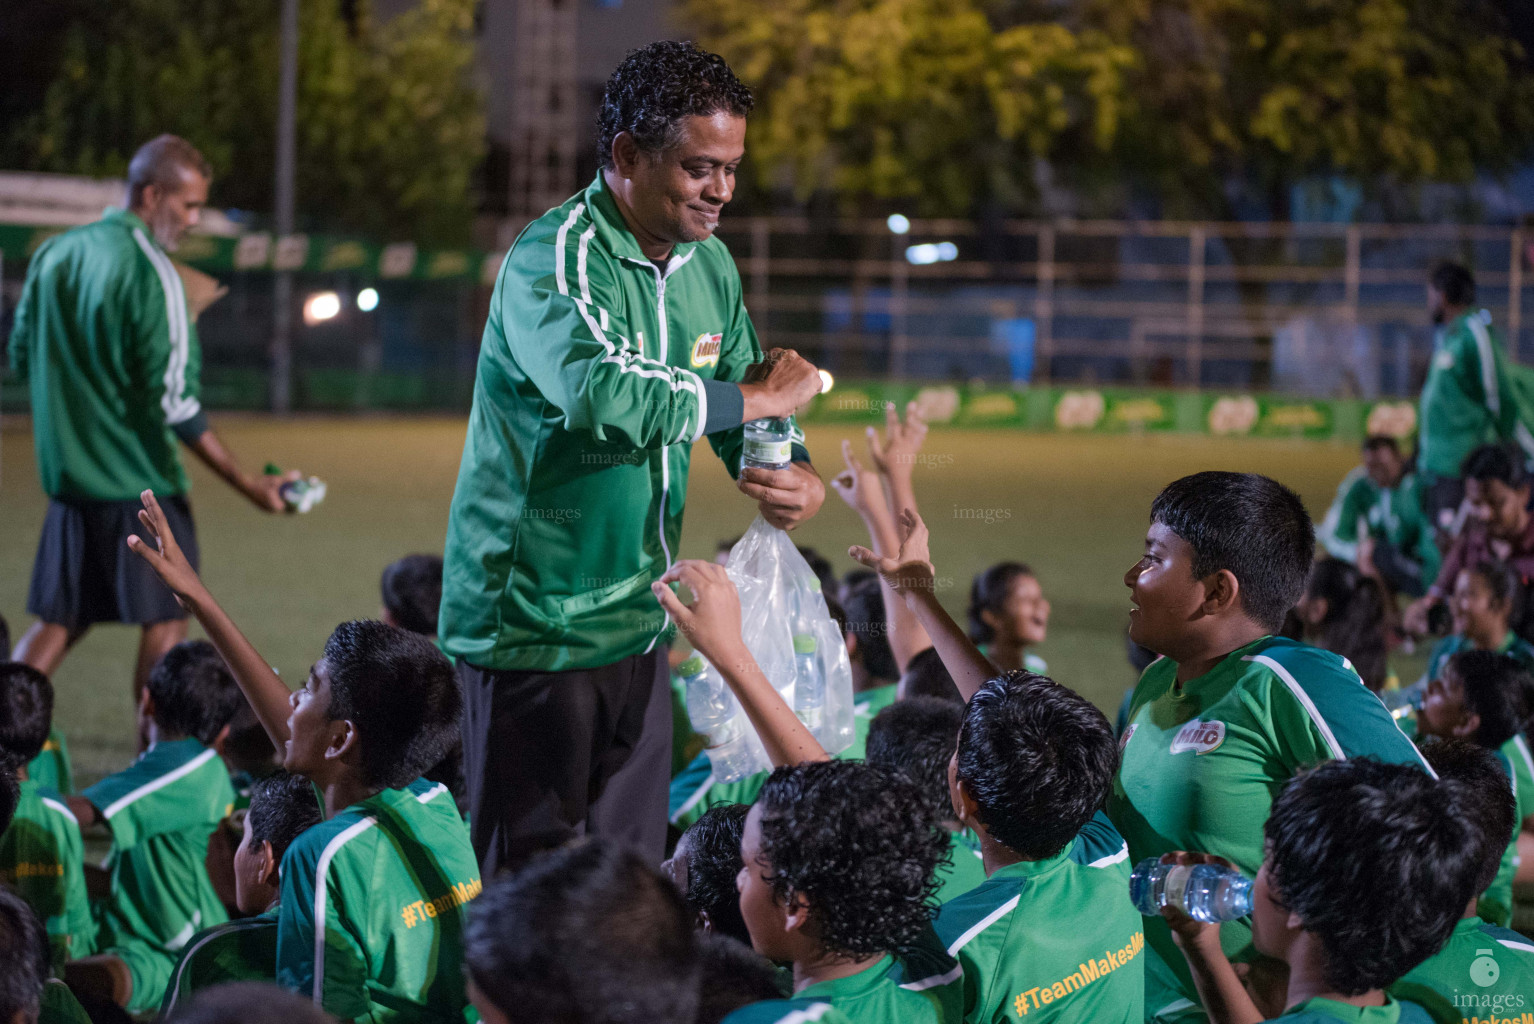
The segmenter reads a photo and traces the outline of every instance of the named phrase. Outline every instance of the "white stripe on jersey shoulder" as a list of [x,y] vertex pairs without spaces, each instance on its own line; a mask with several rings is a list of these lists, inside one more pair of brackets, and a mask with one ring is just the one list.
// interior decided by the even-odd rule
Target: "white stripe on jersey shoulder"
[[67,805],[48,797],[41,797],[41,802],[46,806],[54,810],[62,815],[72,822],[78,825],[78,821],[76,817],[70,810]]
[[1500,398],[1497,387],[1494,349],[1484,321],[1480,314],[1472,314],[1466,318],[1466,324],[1476,343],[1481,372],[1483,390],[1487,406],[1494,415],[1500,413]]
[[774,1024],[805,1024],[819,1020],[832,1009],[831,1003],[817,1002],[806,1008],[795,1010],[778,1019]]
[[963,973],[962,965],[956,964],[953,968],[942,974],[903,984],[898,987],[904,990],[918,992],[948,984],[959,979]]
[[160,402],[168,423],[177,424],[192,418],[201,410],[198,399],[185,397],[186,373],[189,360],[189,331],[187,319],[187,305],[181,279],[168,256],[154,246],[138,227],[131,230],[135,241],[151,264],[160,282],[165,299],[170,347],[170,353],[164,377],[165,393]]
[[688,798],[678,810],[669,820],[671,824],[677,824],[680,818],[697,805],[715,784],[715,776],[711,772],[692,796]]
[[1534,944],[1530,944],[1511,940],[1502,939],[1498,939],[1498,943],[1508,948],[1530,953],[1534,953]]
[[1121,862],[1127,861],[1129,854],[1127,846],[1127,842],[1125,842],[1119,851],[1111,855],[1106,856],[1090,862],[1087,866],[1094,868],[1103,868]]
[[1520,733],[1514,736],[1514,744],[1530,775],[1534,777],[1534,754],[1531,749],[1524,734]]
[[195,771],[217,755],[211,747],[184,764],[160,777],[129,792],[102,810],[102,816],[109,820],[123,809],[145,796],[169,785]]
[[415,797],[419,803],[424,804],[443,794],[448,792],[448,787],[442,783],[437,783],[436,785]]
[[993,924],[1016,908],[1020,903],[1020,893],[1004,903],[959,936],[947,949],[948,955],[953,956],[977,936]]
[[318,1006],[323,1006],[324,957],[326,940],[327,894],[327,875],[331,861],[344,845],[361,833],[376,824],[376,817],[366,816],[338,834],[327,843],[317,863],[314,894],[314,975],[312,995],[313,1002]]

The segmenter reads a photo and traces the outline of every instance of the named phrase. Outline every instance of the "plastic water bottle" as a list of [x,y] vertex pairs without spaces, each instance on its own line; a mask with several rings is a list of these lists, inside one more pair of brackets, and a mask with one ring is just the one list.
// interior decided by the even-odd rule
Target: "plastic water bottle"
[[823,722],[823,712],[826,696],[826,685],[817,653],[817,641],[813,635],[799,634],[793,637],[795,661],[794,711],[807,728],[818,737]]
[[1390,712],[1393,718],[1398,720],[1414,713],[1421,708],[1426,696],[1427,683],[1425,678],[1409,686],[1381,693],[1380,698]]
[[1147,858],[1135,866],[1130,881],[1131,900],[1143,916],[1159,916],[1161,906],[1174,906],[1198,921],[1212,923],[1236,919],[1251,914],[1253,882],[1236,870],[1214,864],[1182,865],[1161,863],[1159,858]]
[[716,782],[734,782],[750,774],[753,759],[747,736],[743,711],[729,688],[699,655],[693,655],[679,665],[677,671],[683,682],[687,714],[693,729],[703,737]]
[[773,470],[786,469],[791,463],[791,432],[788,418],[762,418],[747,422],[744,427],[743,468],[753,467]]
[[[310,476],[298,480],[285,482],[279,486],[279,494],[289,511],[301,514],[309,512],[324,500],[327,489],[326,484],[318,477]],[[282,471],[276,464],[268,463],[263,471],[268,475],[279,475]]]

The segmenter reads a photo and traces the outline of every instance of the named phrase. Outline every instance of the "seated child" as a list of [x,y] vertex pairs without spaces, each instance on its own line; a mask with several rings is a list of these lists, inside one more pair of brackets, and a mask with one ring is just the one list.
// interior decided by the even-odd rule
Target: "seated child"
[[[41,923],[23,898],[0,885],[0,1020],[10,1024],[88,1024],[89,1017],[64,983],[50,979],[48,941]],[[7,823],[5,787],[0,784],[0,829]]]
[[537,1021],[541,1024],[693,1024],[699,1004],[699,965],[691,914],[673,886],[633,852],[599,838],[588,838],[538,856],[522,871],[497,878],[477,901],[463,940],[469,995],[485,1024]]
[[1299,631],[1288,634],[1314,646],[1340,654],[1356,669],[1368,688],[1377,693],[1384,689],[1389,678],[1386,595],[1377,582],[1350,563],[1336,558],[1323,558],[1314,563],[1308,577],[1305,591],[1292,614]]
[[69,986],[137,1013],[157,1009],[180,950],[198,930],[227,920],[227,914],[204,867],[210,835],[233,807],[233,789],[216,749],[241,698],[225,662],[207,641],[184,641],[171,648],[150,671],[138,708],[139,734],[147,737],[148,747],[132,765],[67,800],[82,828],[102,823],[111,830],[110,895],[101,914],[96,956],[70,961],[65,970]]
[[309,997],[338,1018],[407,1022],[456,1018],[465,1007],[461,937],[468,903],[481,890],[478,867],[465,825],[446,786],[421,781],[421,771],[439,761],[457,736],[463,700],[447,658],[423,637],[374,621],[352,621],[335,628],[301,690],[291,693],[209,593],[173,538],[155,498],[146,490],[141,518],[155,536],[158,551],[136,536],[128,541],[198,620],[228,662],[239,685],[283,756],[286,770],[307,777],[321,793],[326,821],[298,836],[282,859],[277,982]]
[[434,639],[437,633],[443,574],[443,559],[438,555],[414,554],[402,557],[386,567],[381,578],[382,621],[390,625]]
[[976,575],[972,581],[968,613],[970,638],[1001,671],[1024,669],[1039,674],[1048,674],[1047,663],[1029,648],[1045,642],[1051,607],[1032,569],[1021,562],[1007,561],[994,564]]
[[915,784],[922,795],[921,809],[932,827],[949,836],[951,857],[938,870],[938,903],[944,903],[985,881],[986,875],[978,840],[959,822],[950,797],[948,775],[964,713],[964,704],[930,696],[909,697],[881,711],[870,727],[866,758],[868,763],[904,773]]
[[701,972],[699,984],[700,1000],[695,1024],[720,1024],[732,1013],[744,1007],[780,999],[784,994],[779,988],[779,971],[772,963],[759,955],[746,944],[723,933],[702,933],[697,936]]
[[[1451,655],[1437,667],[1415,721],[1419,736],[1465,739],[1496,753],[1515,795],[1518,821],[1534,812],[1534,777],[1521,777],[1528,770],[1527,745],[1521,733],[1534,709],[1534,680],[1513,658],[1487,650],[1463,650]],[[1512,885],[1519,861],[1516,836],[1504,848],[1500,871],[1481,896],[1479,914],[1492,923],[1505,927],[1510,923],[1512,908]]]
[[60,969],[66,959],[90,955],[95,950],[96,928],[91,912],[83,868],[83,845],[79,826],[62,795],[30,778],[30,770],[50,733],[54,696],[52,685],[41,672],[20,662],[0,663],[0,763],[15,771],[19,784],[19,803],[10,827],[0,831],[0,882],[8,885],[30,904],[47,931],[53,966]]
[[662,872],[672,879],[694,913],[699,931],[726,935],[749,943],[749,933],[741,916],[736,882],[742,866],[740,844],[749,805],[726,804],[711,808],[687,829],[680,838],[670,859],[661,865]]
[[1520,614],[1524,595],[1522,581],[1512,568],[1501,562],[1481,562],[1463,570],[1457,575],[1449,601],[1453,632],[1436,645],[1431,653],[1425,679],[1430,680],[1449,656],[1464,650],[1482,650],[1508,655],[1527,669],[1534,669],[1534,646],[1517,634],[1510,625]]
[[1441,779],[1461,784],[1467,790],[1461,800],[1469,820],[1478,828],[1477,845],[1482,853],[1474,892],[1446,945],[1387,989],[1393,997],[1422,1006],[1437,1024],[1459,1024],[1467,1018],[1512,1017],[1523,1004],[1514,998],[1534,993],[1534,943],[1524,936],[1481,920],[1474,900],[1495,878],[1510,837],[1514,834],[1514,802],[1505,771],[1493,753],[1465,740],[1433,740],[1422,745],[1423,754]]
[[[1221,948],[1219,924],[1203,924],[1169,906],[1162,911],[1188,961],[1204,1007],[1215,1024],[1279,1020],[1292,1024],[1395,1024],[1412,1016],[1385,990],[1446,944],[1472,897],[1482,866],[1481,827],[1470,818],[1471,798],[1460,783],[1435,779],[1416,767],[1362,758],[1327,762],[1292,779],[1274,802],[1265,829],[1265,855],[1252,889],[1251,935],[1258,951],[1287,965],[1288,979],[1281,1006],[1261,1013]],[[1181,862],[1208,860],[1207,856],[1180,854]]]
[[301,834],[324,821],[313,785],[307,778],[279,771],[254,784],[249,808],[240,814],[242,838],[234,858],[234,883],[238,911],[245,916],[200,932],[187,944],[173,972],[160,1009],[162,1019],[186,1005],[194,992],[227,982],[273,980],[277,975],[278,909],[280,890],[279,867],[288,848]]

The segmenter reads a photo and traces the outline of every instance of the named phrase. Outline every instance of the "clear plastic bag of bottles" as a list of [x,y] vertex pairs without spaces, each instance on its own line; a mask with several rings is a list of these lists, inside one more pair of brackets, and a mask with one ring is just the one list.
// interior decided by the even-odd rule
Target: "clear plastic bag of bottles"
[[851,667],[839,628],[830,615],[819,580],[787,534],[758,516],[731,552],[725,567],[740,594],[743,639],[768,679],[831,755],[846,749],[853,742],[853,701]]

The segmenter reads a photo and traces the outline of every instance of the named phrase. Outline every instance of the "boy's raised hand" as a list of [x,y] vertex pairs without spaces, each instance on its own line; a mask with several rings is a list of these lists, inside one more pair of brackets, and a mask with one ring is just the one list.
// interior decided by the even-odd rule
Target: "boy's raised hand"
[[128,536],[127,543],[131,550],[146,561],[157,575],[172,591],[182,608],[190,608],[189,602],[196,596],[205,592],[205,587],[178,544],[152,491],[146,490],[140,495],[144,508],[138,512],[139,519],[155,538],[156,547],[152,547],[137,535]]
[[879,471],[886,475],[900,474],[908,477],[913,469],[915,456],[919,452],[929,428],[919,412],[917,402],[913,400],[906,404],[904,423],[900,419],[892,402],[886,403],[885,410],[886,417],[885,436],[881,439],[876,427],[866,428],[870,455]]
[[928,547],[929,533],[920,516],[910,509],[903,509],[898,520],[899,548],[895,557],[883,557],[860,545],[849,548],[849,556],[867,567],[875,570],[888,585],[898,593],[932,592],[936,587],[935,574]]
[[[657,599],[695,649],[716,667],[739,661],[745,648],[742,638],[741,611],[738,594],[724,567],[710,561],[687,559],[676,562],[651,588]],[[685,605],[668,584],[681,582],[694,594],[692,606]]]
[[888,505],[876,470],[865,467],[853,453],[851,441],[844,439],[841,443],[845,469],[831,481],[833,489],[853,510],[866,519],[871,516],[888,515]]

